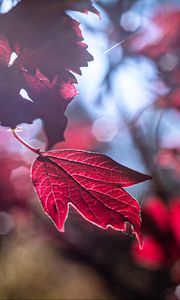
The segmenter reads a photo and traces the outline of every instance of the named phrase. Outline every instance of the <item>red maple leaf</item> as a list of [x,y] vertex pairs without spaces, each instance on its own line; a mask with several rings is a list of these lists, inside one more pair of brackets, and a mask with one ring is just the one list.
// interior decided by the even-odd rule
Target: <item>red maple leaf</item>
[[98,226],[104,229],[111,227],[114,229],[125,231],[126,227],[125,223],[128,222],[132,225],[133,231],[135,233],[141,245],[142,239],[140,228],[141,221],[140,214],[140,207],[137,201],[122,188],[127,187],[140,182],[150,179],[151,177],[132,170],[118,163],[104,155],[79,150],[59,150],[48,152],[40,152],[40,154],[33,164],[32,169],[32,181],[45,211],[51,218],[59,231],[64,231],[64,224],[68,214],[69,205],[73,206],[85,219]]

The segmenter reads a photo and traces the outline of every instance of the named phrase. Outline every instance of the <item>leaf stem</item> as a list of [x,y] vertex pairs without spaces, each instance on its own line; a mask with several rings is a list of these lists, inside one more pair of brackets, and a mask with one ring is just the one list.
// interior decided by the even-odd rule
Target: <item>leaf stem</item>
[[39,148],[35,148],[30,145],[27,143],[21,138],[19,136],[16,132],[16,129],[11,129],[11,131],[15,138],[23,145],[31,151],[37,154],[38,155],[42,154],[41,153],[41,150]]

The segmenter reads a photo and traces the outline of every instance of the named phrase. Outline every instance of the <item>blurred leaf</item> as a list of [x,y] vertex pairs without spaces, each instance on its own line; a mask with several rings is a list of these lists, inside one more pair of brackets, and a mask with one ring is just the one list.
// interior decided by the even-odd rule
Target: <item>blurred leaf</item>
[[[70,70],[81,74],[80,67],[87,66],[87,62],[92,60],[92,56],[87,51],[87,46],[82,42],[83,38],[79,27],[79,23],[66,15],[65,9],[75,9],[87,12],[89,10],[97,13],[90,1],[71,1],[43,0],[32,1],[22,0],[13,8],[8,13],[0,15],[0,75],[0,91],[1,109],[0,120],[3,126],[7,126],[14,128],[21,123],[31,123],[34,119],[39,118],[43,119],[46,134],[48,138],[48,147],[52,147],[57,142],[63,139],[63,135],[67,122],[64,113],[68,103],[78,94],[74,85],[77,82]],[[25,89],[32,101],[25,99],[19,93],[21,89]],[[17,57],[12,64],[8,65],[12,52],[16,53]]]

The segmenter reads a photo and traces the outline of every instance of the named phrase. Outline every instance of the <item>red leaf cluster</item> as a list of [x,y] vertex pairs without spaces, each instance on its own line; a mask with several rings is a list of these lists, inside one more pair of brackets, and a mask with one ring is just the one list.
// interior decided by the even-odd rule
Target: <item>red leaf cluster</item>
[[[21,123],[30,123],[35,119],[40,117],[43,121],[46,134],[48,138],[48,147],[52,146],[57,142],[63,139],[63,135],[67,120],[64,113],[68,104],[77,93],[74,85],[77,81],[71,71],[81,74],[80,67],[87,66],[88,61],[92,61],[92,56],[88,53],[86,44],[82,42],[83,38],[79,27],[79,23],[71,18],[65,13],[65,9],[73,9],[87,12],[88,10],[97,13],[90,0],[82,1],[81,0],[75,1],[39,0],[33,1],[21,0],[16,6],[7,13],[0,15],[0,97],[1,105],[0,120],[2,125],[14,128]],[[19,94],[21,89],[25,89],[32,101],[25,99]],[[12,52],[16,53],[17,57],[11,65],[8,65]]]

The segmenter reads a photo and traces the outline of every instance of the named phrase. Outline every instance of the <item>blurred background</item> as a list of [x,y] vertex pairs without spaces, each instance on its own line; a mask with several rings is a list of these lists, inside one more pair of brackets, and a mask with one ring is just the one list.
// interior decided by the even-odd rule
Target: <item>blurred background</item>
[[[152,182],[142,183],[127,189],[138,201],[142,206],[142,229],[144,237],[144,248],[140,250],[134,236],[109,229],[105,231],[87,222],[72,208],[63,234],[58,232],[50,220],[44,213],[32,187],[29,172],[31,164],[36,156],[21,146],[4,127],[0,128],[0,293],[0,299],[107,299],[140,300],[156,299],[173,300],[180,299],[180,115],[180,0],[96,0],[93,5],[101,12],[101,20],[91,13],[87,15],[70,11],[66,13],[81,22],[81,28],[90,53],[95,57],[87,68],[82,68],[82,76],[77,75],[79,95],[71,102],[66,111],[68,123],[65,133],[65,141],[57,144],[53,149],[66,148],[82,149],[99,152],[108,155],[118,162],[138,171],[150,174],[153,178]],[[38,119],[31,125],[21,124],[19,135],[33,146],[45,149],[46,139],[42,127],[42,122]],[[0,1],[1,12],[7,12],[17,1]]]

